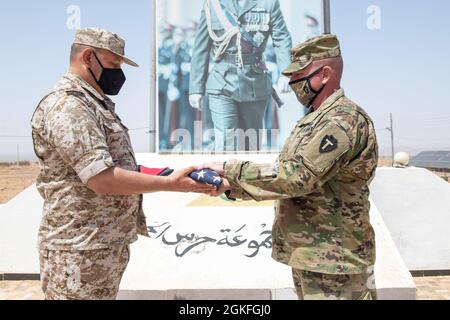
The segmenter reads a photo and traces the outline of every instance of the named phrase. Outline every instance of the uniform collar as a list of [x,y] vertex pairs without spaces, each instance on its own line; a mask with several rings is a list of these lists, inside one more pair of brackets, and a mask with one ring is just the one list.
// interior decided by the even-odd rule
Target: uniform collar
[[105,95],[99,92],[87,82],[78,75],[68,71],[64,77],[65,78],[76,85],[79,89],[83,89],[92,95],[99,100],[105,103],[108,108],[114,109],[115,105],[110,98],[109,98]]
[[239,10],[238,15],[239,18],[252,9],[258,4],[257,0],[246,0],[244,3],[243,7]]
[[238,10],[235,5],[235,0],[223,0],[224,8],[225,6],[226,10],[230,11],[233,15],[237,17],[238,15]]
[[316,112],[322,113],[327,111],[329,108],[333,106],[335,102],[336,102],[343,97],[344,97],[345,94],[343,89],[341,88],[336,91],[330,96],[325,100]]
[[99,92],[92,86],[86,81],[78,75],[69,71],[65,74],[64,78],[65,78],[76,85],[77,86],[82,88],[87,91],[96,98],[101,101],[105,102],[108,106],[110,105],[114,105],[114,104],[110,98],[109,98],[105,95]]
[[223,0],[224,6],[239,19],[240,17],[252,9],[258,4],[257,0],[246,0],[244,3],[242,8],[240,8],[236,7],[237,1],[238,0]]
[[326,99],[318,109],[308,114],[301,120],[301,124],[311,123],[313,121],[319,116],[325,113],[331,109],[338,100],[345,96],[345,91],[341,88],[333,93],[333,94]]

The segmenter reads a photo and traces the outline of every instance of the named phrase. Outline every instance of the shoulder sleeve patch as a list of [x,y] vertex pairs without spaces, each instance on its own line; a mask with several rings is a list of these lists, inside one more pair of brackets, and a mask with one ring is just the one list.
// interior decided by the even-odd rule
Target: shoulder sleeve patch
[[351,149],[351,143],[345,131],[336,124],[331,122],[316,132],[313,132],[310,140],[299,149],[299,154],[303,159],[305,165],[316,175],[322,175],[329,171],[338,161],[345,154]]
[[328,153],[333,151],[337,149],[339,144],[339,142],[336,137],[335,137],[332,135],[326,135],[322,140],[319,148],[319,152],[322,153]]

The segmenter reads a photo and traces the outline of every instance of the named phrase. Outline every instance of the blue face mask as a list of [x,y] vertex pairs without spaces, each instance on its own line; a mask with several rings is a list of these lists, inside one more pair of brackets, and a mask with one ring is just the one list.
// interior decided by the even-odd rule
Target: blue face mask
[[118,95],[122,87],[126,80],[125,74],[124,74],[122,69],[104,68],[94,51],[94,55],[99,64],[102,68],[102,72],[99,79],[97,80],[94,74],[89,67],[89,71],[96,82],[102,90],[104,94],[113,96]]

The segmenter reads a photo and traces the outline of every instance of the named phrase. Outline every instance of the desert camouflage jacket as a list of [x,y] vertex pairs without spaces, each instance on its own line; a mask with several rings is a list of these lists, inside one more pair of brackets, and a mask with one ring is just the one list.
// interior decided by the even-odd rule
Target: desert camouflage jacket
[[39,232],[39,245],[40,249],[59,250],[85,250],[100,249],[118,245],[128,244],[136,240],[138,234],[147,235],[145,217],[142,207],[142,196],[99,196],[87,187],[88,180],[103,171],[114,166],[133,171],[138,170],[127,129],[115,112],[115,105],[109,98],[98,93],[93,87],[76,75],[67,73],[38,105],[31,122],[33,140],[35,152],[40,161],[40,173],[37,180],[37,187],[44,200],[43,216]]

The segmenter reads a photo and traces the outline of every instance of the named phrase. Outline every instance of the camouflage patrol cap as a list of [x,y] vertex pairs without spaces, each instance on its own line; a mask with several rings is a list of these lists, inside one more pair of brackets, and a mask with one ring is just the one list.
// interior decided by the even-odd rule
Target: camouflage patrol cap
[[73,43],[83,45],[89,46],[94,48],[103,49],[111,52],[123,58],[125,63],[134,67],[138,67],[138,64],[137,64],[125,56],[125,40],[116,34],[112,32],[103,29],[93,28],[85,28],[77,30]]
[[302,70],[308,66],[314,61],[328,58],[332,58],[341,56],[340,44],[336,36],[331,34],[326,34],[311,39],[299,45],[291,50],[292,58],[292,62],[282,73],[286,76],[290,76],[294,73]]

